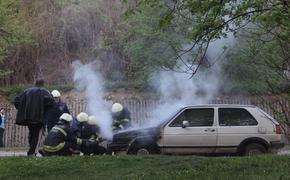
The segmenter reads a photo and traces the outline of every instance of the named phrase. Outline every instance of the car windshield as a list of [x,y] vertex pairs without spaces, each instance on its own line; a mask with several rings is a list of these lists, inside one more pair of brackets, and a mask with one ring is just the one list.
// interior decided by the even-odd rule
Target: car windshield
[[175,115],[179,113],[177,112],[179,112],[184,108],[179,108],[181,107],[177,108],[176,108],[172,111],[169,112],[171,113],[166,114],[161,118],[160,119],[160,124],[159,122],[158,126],[162,125],[167,122],[171,119],[173,119]]

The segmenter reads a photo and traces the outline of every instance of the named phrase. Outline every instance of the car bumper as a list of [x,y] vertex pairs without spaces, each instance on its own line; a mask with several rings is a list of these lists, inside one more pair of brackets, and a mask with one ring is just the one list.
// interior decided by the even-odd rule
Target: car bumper
[[125,151],[126,152],[128,148],[128,145],[126,144],[108,144],[107,148],[108,148],[109,151],[117,153],[118,152],[124,152]]
[[279,149],[284,147],[285,143],[280,141],[272,141],[274,142],[270,142],[270,145],[271,149]]

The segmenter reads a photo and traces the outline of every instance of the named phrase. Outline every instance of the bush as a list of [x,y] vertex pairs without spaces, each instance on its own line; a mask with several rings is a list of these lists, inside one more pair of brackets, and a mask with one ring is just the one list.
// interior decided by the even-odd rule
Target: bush
[[47,88],[50,92],[55,89],[62,92],[68,92],[74,89],[74,86],[71,84],[63,84],[59,85],[49,85]]
[[4,87],[3,89],[3,86],[0,90],[0,95],[4,96],[5,97],[11,102],[13,101],[16,96],[25,90],[28,86],[27,85],[19,84],[21,85],[17,85],[9,87]]
[[[14,100],[17,95],[21,93],[26,89],[30,87],[31,87],[31,85],[27,85],[19,84],[20,85],[16,85],[9,87],[2,87],[0,90],[0,95],[4,96],[5,97],[11,102]],[[50,91],[56,89],[62,92],[67,92],[71,91],[74,87],[73,85],[69,84],[63,84],[61,85],[50,85],[46,88]]]

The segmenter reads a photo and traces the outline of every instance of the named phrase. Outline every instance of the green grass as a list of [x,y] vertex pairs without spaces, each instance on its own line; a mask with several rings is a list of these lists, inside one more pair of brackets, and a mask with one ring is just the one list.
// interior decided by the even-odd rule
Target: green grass
[[81,179],[85,180],[96,179],[151,179],[149,180],[158,179],[223,179],[248,179],[246,180],[255,179],[268,180],[279,179],[290,179],[290,156],[282,156],[266,155],[268,156],[248,157],[208,157],[186,156],[118,156],[70,157],[31,158],[25,157],[8,157],[0,159],[0,180],[11,179],[27,180],[44,179],[64,180],[69,179]]

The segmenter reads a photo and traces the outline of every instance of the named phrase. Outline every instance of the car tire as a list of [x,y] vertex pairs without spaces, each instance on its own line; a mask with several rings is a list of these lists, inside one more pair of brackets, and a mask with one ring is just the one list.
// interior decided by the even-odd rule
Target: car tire
[[158,152],[156,145],[151,144],[147,145],[137,144],[136,146],[135,144],[135,148],[134,146],[131,152],[129,152],[129,154],[142,155],[157,154]]
[[246,147],[245,147],[243,155],[247,156],[251,156],[265,154],[267,151],[267,149],[262,145],[258,143],[253,143],[246,145]]

